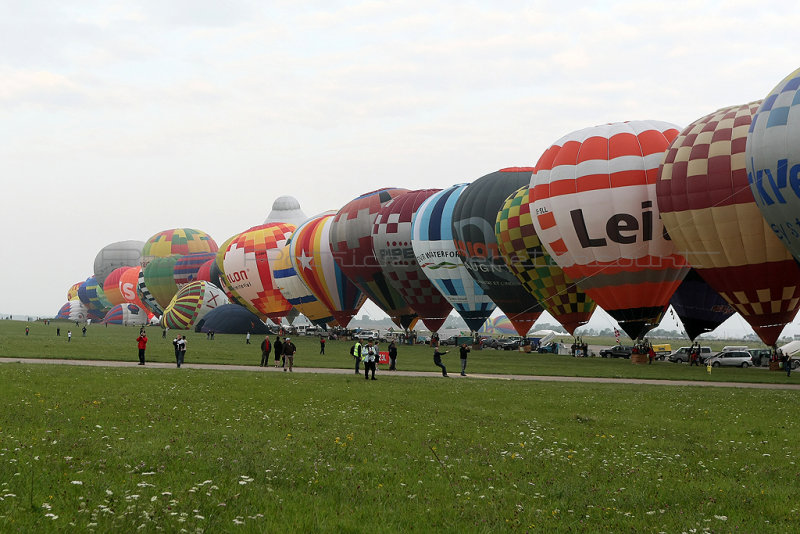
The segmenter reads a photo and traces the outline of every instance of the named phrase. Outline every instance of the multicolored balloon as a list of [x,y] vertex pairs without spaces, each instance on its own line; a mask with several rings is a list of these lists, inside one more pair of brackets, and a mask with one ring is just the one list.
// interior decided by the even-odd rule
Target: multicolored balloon
[[412,245],[411,231],[413,217],[422,203],[441,189],[425,189],[402,194],[385,204],[376,215],[372,236],[374,254],[388,280],[407,303],[421,319],[430,331],[439,331],[453,308],[427,277],[417,262]]
[[502,315],[495,317],[490,317],[478,332],[482,334],[501,335],[512,335],[517,333],[516,328],[508,318],[506,315]]
[[139,300],[144,306],[149,311],[155,316],[160,317],[163,313],[163,309],[147,287],[144,276],[144,269],[140,269],[138,272],[138,276],[136,289]]
[[535,230],[531,210],[530,188],[527,184],[507,198],[497,215],[495,231],[499,252],[506,264],[522,285],[549,313],[573,335],[578,327],[588,322],[596,306],[595,302],[582,291],[577,285],[555,262],[545,250]]
[[119,279],[119,290],[124,302],[136,304],[138,306],[147,309],[143,304],[138,296],[137,287],[140,275],[142,271],[141,266],[133,266],[123,271]]
[[106,298],[102,288],[98,283],[95,277],[91,276],[79,286],[78,292],[78,296],[80,300],[87,308],[89,315],[102,318],[105,314],[113,306]]
[[663,227],[656,202],[655,186],[659,165],[669,144],[678,135],[679,127],[662,121],[631,121],[603,125],[576,131],[561,138],[540,157],[531,181],[535,230],[547,251],[561,268],[599,305],[614,318],[631,338],[639,339],[659,323],[671,297],[688,271],[686,260],[679,254]]
[[185,285],[179,290],[165,309],[160,321],[161,326],[176,329],[189,329],[207,313],[221,305],[228,304],[228,300],[221,289],[206,281],[194,281]]
[[103,323],[108,324],[113,324],[127,326],[141,326],[149,324],[149,318],[146,310],[132,303],[117,304],[104,316]]
[[720,296],[718,292],[705,282],[696,269],[691,269],[674,294],[670,302],[675,312],[682,323],[687,334],[692,341],[701,334],[713,331],[736,311]]
[[185,255],[179,258],[175,265],[173,270],[175,282],[179,289],[182,286],[198,279],[198,273],[203,264],[216,259],[216,252],[202,252]]
[[427,277],[448,301],[464,320],[472,331],[478,331],[495,309],[495,305],[473,278],[460,258],[453,238],[452,223],[453,208],[462,192],[466,189],[467,183],[453,186],[431,196],[423,202],[417,210],[412,221],[412,247],[418,264]]
[[118,305],[126,302],[122,295],[120,285],[120,280],[123,273],[133,267],[125,266],[114,269],[108,276],[107,276],[103,285],[103,289],[106,299],[110,302],[112,306]]
[[287,239],[295,229],[293,225],[282,223],[270,223],[253,227],[239,235],[231,241],[224,253],[223,262],[223,274],[227,286],[236,297],[249,309],[264,319],[268,318],[279,320],[287,315],[292,306],[283,296],[274,281],[272,274],[272,265],[278,252],[285,244]]
[[149,262],[158,257],[168,257],[174,255],[180,256],[202,252],[217,252],[218,247],[215,241],[207,234],[199,230],[188,228],[176,228],[159,232],[146,241],[142,249],[142,267],[146,267]]
[[100,286],[105,287],[105,279],[114,270],[121,267],[136,266],[141,264],[142,252],[145,243],[141,241],[129,240],[112,243],[102,248],[98,253],[94,261],[94,275]]
[[775,233],[796,259],[800,260],[800,69],[797,69],[781,81],[769,94],[760,105],[751,123],[746,143],[746,165],[750,187],[758,208]]
[[321,326],[325,326],[336,321],[331,311],[318,299],[314,295],[296,271],[292,264],[290,247],[294,234],[286,242],[283,248],[279,250],[273,266],[273,277],[277,286],[283,295],[292,306],[314,324]]
[[334,217],[329,236],[334,259],[344,274],[400,327],[408,328],[417,316],[389,282],[374,255],[372,244],[372,231],[375,219],[381,208],[392,199],[409,191],[405,189],[393,188],[385,188],[359,196],[341,208]]
[[704,280],[722,296],[753,328],[765,344],[775,345],[784,326],[793,320],[800,302],[800,267],[761,215],[748,182],[745,158],[746,135],[760,102],[753,102],[745,105],[723,108],[695,121],[684,129],[671,145],[660,170],[657,187],[658,203],[666,227],[674,243]]
[[79,288],[83,282],[77,282],[68,289],[67,294],[67,300],[70,301],[75,300],[79,300],[78,293]]
[[88,310],[84,304],[79,300],[73,299],[64,304],[60,309],[55,318],[56,319],[82,322],[87,320],[88,314]]
[[152,296],[156,301],[161,309],[165,309],[179,289],[174,278],[174,267],[182,256],[176,255],[164,257],[156,257],[150,260],[146,267],[142,269],[146,286]]
[[293,234],[289,243],[289,254],[291,263],[298,275],[314,295],[332,314],[339,325],[346,327],[366,300],[366,295],[348,278],[344,274],[334,259],[330,241],[330,229],[336,212],[328,212],[312,218],[303,223]]
[[[211,275],[211,270],[217,259],[213,259],[208,261],[201,265],[197,272],[196,277],[197,280],[204,280],[212,283],[220,287],[219,281],[212,280]],[[221,289],[225,289],[221,287]]]
[[533,168],[517,167],[503,169],[486,175],[471,183],[461,194],[453,209],[452,222],[453,234],[460,258],[473,278],[494,303],[506,314],[521,336],[525,336],[543,311],[543,307],[531,294],[524,290],[520,282],[509,269],[499,251],[495,231],[496,217],[507,197],[523,186],[530,183]]

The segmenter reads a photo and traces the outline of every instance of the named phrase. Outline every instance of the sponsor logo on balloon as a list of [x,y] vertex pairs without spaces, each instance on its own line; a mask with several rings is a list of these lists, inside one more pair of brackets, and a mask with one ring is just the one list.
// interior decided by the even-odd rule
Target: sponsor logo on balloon
[[415,259],[412,247],[395,247],[397,248],[379,249],[378,251],[380,256],[380,260],[384,262],[395,261],[412,261]]
[[[786,188],[788,183],[796,196],[800,199],[800,164],[793,165],[789,171],[788,160],[784,158],[778,160],[774,175],[771,168],[760,169],[755,172],[755,178],[752,172],[748,172],[748,181],[755,186],[758,195],[758,199],[764,205],[771,205],[775,203],[785,204],[786,201],[781,191]],[[765,178],[768,183],[772,191],[774,198],[767,192],[764,186]],[[755,166],[751,157],[751,167]]]
[[122,286],[121,291],[126,301],[131,301],[136,300],[137,296],[136,290],[134,284],[130,283],[123,283]]
[[[640,219],[633,215],[624,213],[613,214],[607,221],[605,227],[605,237],[591,237],[585,221],[582,209],[571,210],[570,215],[577,237],[582,248],[602,247],[607,246],[609,240],[621,244],[633,244],[641,237],[641,241],[651,241],[653,237],[653,212],[648,209],[652,207],[652,201],[645,201],[640,204],[643,210]],[[663,230],[662,235],[665,239],[669,240],[667,233]],[[546,214],[541,218],[547,218]]]
[[228,273],[224,275],[228,282],[233,288],[237,290],[241,288],[250,287],[251,283],[248,278],[247,272],[244,270]]

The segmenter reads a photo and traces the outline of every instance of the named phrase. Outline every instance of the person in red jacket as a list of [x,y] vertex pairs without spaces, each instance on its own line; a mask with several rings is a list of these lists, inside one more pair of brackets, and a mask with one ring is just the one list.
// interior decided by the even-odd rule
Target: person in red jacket
[[144,330],[141,330],[139,336],[135,339],[138,343],[139,363],[138,365],[145,365],[145,354],[146,346],[148,339]]

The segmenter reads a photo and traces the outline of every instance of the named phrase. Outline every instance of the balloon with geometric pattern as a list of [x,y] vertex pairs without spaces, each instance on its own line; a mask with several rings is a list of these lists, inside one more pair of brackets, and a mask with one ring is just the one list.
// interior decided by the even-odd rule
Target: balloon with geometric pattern
[[453,236],[452,222],[453,208],[462,192],[467,188],[467,184],[459,184],[450,187],[427,198],[415,212],[412,222],[412,235],[411,242],[417,263],[428,278],[463,319],[472,331],[478,331],[497,307],[469,273],[465,265],[459,257]]
[[253,227],[241,233],[232,240],[223,254],[223,277],[228,288],[249,309],[263,319],[271,319],[279,323],[280,319],[286,316],[292,307],[280,291],[275,283],[272,272],[272,266],[276,259],[278,252],[295,229],[293,225],[282,223],[269,223]]
[[88,310],[84,304],[79,300],[73,299],[64,304],[60,309],[55,318],[55,319],[82,322],[86,321],[88,314]]
[[140,269],[138,272],[138,277],[136,289],[139,300],[144,306],[149,311],[155,316],[160,317],[163,313],[163,309],[147,287],[144,276],[144,269]]
[[440,191],[440,189],[425,189],[405,193],[393,199],[383,206],[376,216],[372,233],[373,251],[388,280],[408,304],[420,317],[428,329],[433,332],[438,331],[442,326],[453,308],[426,276],[416,261],[411,241],[411,230],[413,217],[419,207],[426,199]]
[[792,321],[800,303],[800,268],[788,250],[763,218],[748,182],[745,153],[747,133],[761,102],[753,102],[743,105],[723,108],[701,118],[686,127],[671,144],[661,167],[657,186],[658,202],[667,231],[678,249],[702,278],[744,318],[766,345],[774,346],[785,325]]
[[531,294],[569,333],[574,335],[576,328],[588,322],[596,306],[595,302],[584,292],[578,288],[577,284],[561,269],[544,249],[535,231],[531,212],[530,188],[527,184],[507,198],[497,215],[495,231],[499,251],[510,270],[522,284],[523,288]]
[[143,326],[149,323],[148,311],[132,303],[116,304],[105,316],[102,322],[106,324],[113,324],[125,326]]
[[209,282],[203,281],[195,281],[184,285],[176,294],[165,309],[160,321],[160,326],[181,330],[190,329],[197,322],[203,318],[205,314],[221,305],[228,304],[228,300],[223,291]]
[[543,307],[531,294],[524,290],[521,283],[510,270],[499,253],[495,229],[497,215],[507,197],[523,186],[530,183],[532,168],[524,167],[503,168],[479,178],[466,187],[454,206],[452,218],[453,234],[460,258],[477,283],[515,326],[520,336],[525,336],[543,311]]
[[70,301],[75,300],[79,300],[78,294],[78,290],[83,282],[77,282],[70,287],[67,292],[67,300]]
[[659,324],[673,294],[690,268],[664,230],[656,201],[656,182],[659,166],[670,143],[678,135],[679,127],[662,121],[645,120],[614,123],[587,128],[568,134],[557,141],[540,157],[531,181],[535,230],[547,252],[578,286],[617,321],[622,329],[633,339],[639,339]]
[[361,195],[349,202],[338,211],[331,224],[329,237],[334,259],[344,274],[400,327],[408,329],[417,316],[402,297],[388,281],[374,254],[372,240],[372,231],[375,219],[381,208],[392,199],[409,191],[405,189],[393,188],[384,188]]
[[93,315],[102,318],[112,306],[110,302],[106,299],[102,288],[98,283],[95,277],[91,276],[79,286],[78,293],[79,300],[87,307],[90,316]]
[[192,253],[181,257],[176,263],[174,267],[174,275],[175,283],[179,288],[186,284],[196,280],[200,268],[207,262],[216,258],[216,252],[201,252],[197,253]]
[[146,267],[148,263],[157,257],[166,257],[174,255],[184,256],[192,253],[205,252],[217,252],[218,247],[215,241],[207,234],[199,230],[188,228],[176,228],[159,232],[146,241],[142,249],[142,267]]
[[182,256],[176,255],[152,258],[142,270],[144,277],[145,283],[150,293],[155,299],[161,309],[165,309],[172,299],[178,290],[174,275],[174,267]]
[[366,295],[348,278],[344,274],[334,259],[329,237],[331,225],[336,212],[330,211],[308,219],[295,230],[289,242],[289,257],[295,271],[311,292],[332,314],[340,326],[346,327],[366,300]]

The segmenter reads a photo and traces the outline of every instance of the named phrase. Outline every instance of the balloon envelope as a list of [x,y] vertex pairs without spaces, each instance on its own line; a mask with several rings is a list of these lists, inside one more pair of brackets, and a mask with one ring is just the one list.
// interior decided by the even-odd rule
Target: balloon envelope
[[389,282],[374,254],[372,244],[372,231],[376,215],[384,205],[394,198],[408,191],[405,189],[385,188],[359,196],[341,208],[333,218],[329,236],[334,259],[344,274],[397,324],[407,329],[417,316]]
[[330,231],[335,212],[330,212],[312,218],[303,223],[294,233],[289,244],[289,255],[294,269],[315,297],[332,313],[339,325],[346,327],[366,300],[366,296],[350,279],[346,277],[334,258],[330,242]]
[[671,145],[659,174],[658,187],[658,201],[666,227],[673,241],[706,282],[718,292],[748,322],[766,345],[774,345],[783,328],[795,316],[800,298],[800,268],[761,215],[748,184],[745,159],[746,135],[759,103],[753,103],[721,109],[695,121],[684,129]]
[[560,268],[545,250],[535,231],[531,209],[530,188],[526,185],[507,198],[497,215],[495,231],[499,252],[512,273],[516,276],[525,290],[544,306],[547,311],[573,335],[576,328],[588,322],[596,306],[595,302],[584,292],[578,288],[577,284]]
[[460,258],[453,238],[452,223],[453,207],[468,184],[459,184],[446,189],[427,198],[417,210],[412,221],[412,246],[418,264],[426,275],[464,320],[471,330],[477,331],[495,309],[495,305],[469,273]]
[[705,282],[695,269],[691,269],[671,298],[670,303],[681,321],[687,334],[692,341],[700,334],[710,332],[714,330],[732,315],[736,311],[712,287]]
[[82,322],[86,320],[88,316],[88,310],[84,304],[79,300],[70,300],[61,307],[55,318],[63,320],[77,321]]
[[520,282],[509,269],[499,252],[495,232],[496,217],[507,197],[523,186],[530,183],[532,168],[508,168],[483,176],[467,186],[454,206],[452,218],[453,235],[461,258],[470,274],[489,297],[507,316],[522,337],[526,335],[543,311],[541,304],[528,292],[524,290]]
[[216,252],[201,252],[186,255],[179,258],[174,267],[174,279],[176,284],[179,288],[197,279],[200,268],[206,263],[216,258]]
[[166,257],[174,255],[182,256],[193,253],[204,252],[216,252],[218,248],[217,244],[209,235],[202,231],[189,228],[176,228],[159,232],[146,241],[142,249],[142,267],[146,267],[149,262],[158,257]]
[[94,274],[99,284],[104,287],[106,278],[112,271],[120,267],[140,265],[142,257],[142,250],[145,244],[143,241],[129,240],[112,243],[102,248],[98,253],[94,261]]
[[149,321],[148,313],[145,309],[131,303],[117,304],[104,316],[103,323],[110,324],[114,324],[126,326],[140,326],[147,325]]
[[298,200],[291,196],[280,196],[273,202],[272,209],[265,220],[263,224],[278,222],[298,226],[304,222],[308,218],[302,210]]
[[442,326],[453,308],[426,276],[417,262],[412,246],[411,231],[413,217],[419,207],[427,198],[440,191],[439,189],[427,189],[405,193],[395,198],[383,206],[376,216],[372,233],[373,251],[388,280],[412,309],[418,314],[428,329],[437,332]]
[[541,156],[531,181],[535,229],[545,248],[561,268],[599,305],[614,318],[631,338],[638,339],[659,323],[671,297],[688,271],[686,263],[664,231],[656,202],[655,185],[659,165],[670,142],[678,133],[678,126],[660,121],[633,121],[591,127],[571,133],[560,139]]
[[173,255],[174,256],[160,257],[153,258],[142,270],[144,277],[144,281],[151,295],[156,301],[161,309],[165,309],[179,289],[174,278],[174,268],[181,256]]
[[125,302],[121,292],[120,283],[121,277],[124,272],[132,268],[126,266],[115,269],[107,276],[103,285],[103,289],[106,299],[113,305],[121,304]]
[[252,334],[269,334],[269,329],[259,317],[247,309],[237,304],[224,304],[206,313],[204,317],[195,323],[195,331],[200,332],[210,332],[226,334],[244,334],[248,332]]
[[98,283],[95,277],[91,276],[79,286],[78,293],[79,300],[86,306],[90,316],[93,314],[98,317],[102,318],[105,314],[112,306],[105,297],[102,287]]
[[160,321],[161,326],[177,329],[189,329],[207,313],[217,307],[229,303],[223,291],[207,281],[194,281],[185,285],[179,290],[165,309]]

